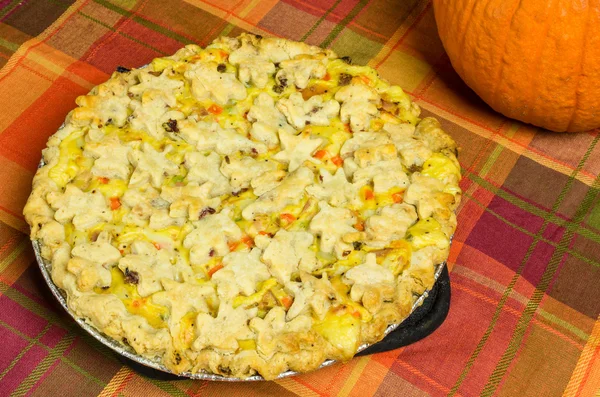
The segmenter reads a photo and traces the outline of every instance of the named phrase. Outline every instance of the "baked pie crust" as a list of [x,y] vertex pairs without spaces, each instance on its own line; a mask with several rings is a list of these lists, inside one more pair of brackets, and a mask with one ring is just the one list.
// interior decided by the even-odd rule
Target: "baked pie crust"
[[390,85],[371,67],[353,65],[347,57],[338,58],[334,52],[294,41],[243,34],[239,38],[220,37],[204,49],[190,44],[172,56],[154,59],[148,66],[138,69],[119,68],[110,79],[76,101],[78,107],[69,113],[63,126],[48,141],[24,214],[56,285],[67,293],[69,309],[105,334],[131,347],[141,356],[159,360],[174,373],[204,371],[229,377],[243,378],[258,374],[269,380],[288,370],[304,372],[315,369],[327,359],[350,360],[362,344],[379,342],[389,324],[399,323],[408,315],[415,300],[434,285],[434,267],[447,259],[456,221],[454,211],[460,200],[460,167],[456,158],[456,145],[433,118],[419,119],[420,108],[397,86]]

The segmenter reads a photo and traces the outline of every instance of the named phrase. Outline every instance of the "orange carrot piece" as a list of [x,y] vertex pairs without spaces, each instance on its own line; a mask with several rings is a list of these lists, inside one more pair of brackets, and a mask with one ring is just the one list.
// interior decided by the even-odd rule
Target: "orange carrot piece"
[[223,108],[221,106],[214,104],[207,109],[210,113],[217,115],[221,114],[223,112]]
[[212,278],[212,275],[224,267],[222,264],[219,264],[215,266],[208,270],[208,277],[211,278]]
[[241,238],[240,242],[248,246],[248,247],[252,247],[254,244],[254,240],[249,235],[245,235]]
[[110,206],[111,210],[116,210],[121,207],[121,203],[119,198],[117,197],[111,197],[110,200]]
[[286,309],[287,310],[290,308],[293,303],[293,298],[290,296],[286,296],[282,298],[281,302],[282,304]]
[[286,221],[286,222],[291,223],[296,220],[296,217],[293,215],[289,213],[284,213],[280,215],[280,219]]
[[319,150],[312,156],[320,160],[324,158],[327,154],[327,151],[325,150]]
[[339,167],[340,166],[343,164],[343,159],[338,155],[333,157],[332,156],[331,160],[335,165]]
[[238,246],[239,246],[240,242],[239,240],[237,241],[229,242],[228,245],[230,251],[235,251]]

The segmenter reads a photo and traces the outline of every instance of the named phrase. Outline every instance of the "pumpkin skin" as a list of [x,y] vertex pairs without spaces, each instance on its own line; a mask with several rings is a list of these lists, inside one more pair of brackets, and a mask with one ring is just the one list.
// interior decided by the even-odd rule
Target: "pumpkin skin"
[[440,37],[454,68],[464,81],[492,108],[508,117],[558,132],[585,131],[600,127],[600,0],[433,0],[435,17]]

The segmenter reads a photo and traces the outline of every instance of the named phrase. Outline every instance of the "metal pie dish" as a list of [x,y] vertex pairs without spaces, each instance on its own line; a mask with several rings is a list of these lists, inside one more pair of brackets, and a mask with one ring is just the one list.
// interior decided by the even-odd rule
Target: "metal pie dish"
[[[77,316],[74,312],[69,309],[67,302],[67,295],[65,291],[56,286],[51,276],[51,264],[44,259],[41,254],[41,249],[39,241],[33,239],[32,243],[35,256],[43,277],[52,293],[57,300],[66,312],[74,319],[77,324],[98,341],[118,354],[128,359],[147,367],[170,374],[186,378],[204,380],[232,382],[255,381],[264,381],[263,377],[259,375],[254,375],[244,379],[219,375],[206,372],[198,372],[194,373],[190,372],[176,373],[172,372],[157,359],[148,358],[137,354],[133,348],[118,341],[104,334],[84,318]],[[428,296],[428,290],[421,295],[414,303],[409,314],[405,317],[408,318],[413,311],[419,307]],[[435,283],[438,279],[443,269],[446,265],[446,261],[437,265],[434,274]],[[276,379],[280,379],[301,374],[295,371],[288,370],[280,374]],[[384,332],[383,338],[403,323],[389,325]],[[321,364],[319,369],[329,366],[337,362],[336,360],[328,359]],[[363,344],[358,347],[356,354],[373,345],[374,344]],[[38,168],[44,165],[43,159]]]

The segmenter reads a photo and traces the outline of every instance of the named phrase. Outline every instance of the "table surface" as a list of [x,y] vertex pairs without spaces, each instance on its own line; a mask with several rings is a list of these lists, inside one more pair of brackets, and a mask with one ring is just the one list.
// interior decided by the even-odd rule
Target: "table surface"
[[[509,120],[492,111],[456,76],[438,38],[431,3],[426,0],[284,0],[167,0],[2,0],[0,8],[0,242],[0,395],[89,396],[221,395],[382,396],[498,395],[511,396],[593,396],[600,387],[600,143],[600,133],[554,134]],[[236,35],[244,31],[288,38],[327,47],[377,69],[381,75],[404,88],[420,104],[424,115],[436,116],[461,147],[464,199],[459,209],[457,229],[449,261],[453,297],[448,319],[434,334],[420,342],[398,350],[360,358],[306,375],[272,382],[227,384],[201,381],[157,381],[140,376],[121,364],[109,350],[81,331],[53,301],[36,267],[22,212],[41,151],[48,137],[58,128],[77,97],[108,78],[117,65],[139,67],[155,57],[170,54],[189,42],[205,45],[219,35]]]

